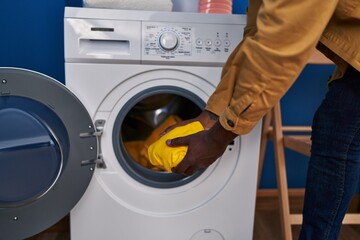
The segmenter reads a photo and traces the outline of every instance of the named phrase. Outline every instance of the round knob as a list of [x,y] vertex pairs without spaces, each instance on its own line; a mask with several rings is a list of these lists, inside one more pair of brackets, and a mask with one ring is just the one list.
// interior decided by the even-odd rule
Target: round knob
[[177,33],[171,32],[166,32],[162,34],[159,39],[160,46],[165,50],[172,50],[176,48],[178,44],[178,38],[176,34]]

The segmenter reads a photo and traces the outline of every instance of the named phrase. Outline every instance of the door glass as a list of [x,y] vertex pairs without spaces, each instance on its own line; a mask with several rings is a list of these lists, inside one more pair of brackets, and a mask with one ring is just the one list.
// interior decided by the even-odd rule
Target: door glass
[[197,116],[201,113],[204,103],[198,96],[184,89],[173,87],[154,87],[153,89],[149,89],[134,96],[121,110],[118,115],[114,128],[114,149],[119,163],[128,174],[141,183],[154,187],[161,188],[169,188],[181,186],[195,179],[202,174],[202,170],[190,176],[186,176],[179,174],[169,173],[158,167],[151,164],[148,155],[148,147],[153,143],[160,138],[160,133],[168,127],[181,121],[193,118]]
[[158,94],[156,95],[150,96],[138,102],[129,112],[126,117],[122,126],[121,137],[127,151],[134,161],[146,168],[156,171],[163,171],[163,170],[151,164],[148,158],[147,151],[149,146],[157,140],[159,139],[161,133],[168,127],[186,119],[196,117],[200,110],[193,102],[183,97],[172,94]]
[[44,121],[38,116],[22,109],[11,107],[1,100],[0,105],[0,203],[0,207],[8,207],[26,204],[39,198],[49,191],[55,183],[61,172],[63,165],[63,153],[57,138]]

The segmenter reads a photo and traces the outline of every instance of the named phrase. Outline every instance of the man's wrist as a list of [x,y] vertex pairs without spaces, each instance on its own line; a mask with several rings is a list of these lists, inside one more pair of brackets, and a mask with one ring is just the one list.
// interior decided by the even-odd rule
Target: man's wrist
[[214,125],[211,131],[214,131],[214,135],[218,137],[220,142],[226,142],[227,144],[229,143],[238,136],[237,134],[227,130],[221,125],[219,121],[217,121]]
[[211,129],[218,119],[218,116],[215,114],[206,110],[204,110],[201,114],[199,119],[202,124],[204,128],[204,129],[208,130]]
[[206,111],[206,112],[208,115],[210,120],[215,121],[217,121],[219,117],[217,117],[219,116],[209,111]]

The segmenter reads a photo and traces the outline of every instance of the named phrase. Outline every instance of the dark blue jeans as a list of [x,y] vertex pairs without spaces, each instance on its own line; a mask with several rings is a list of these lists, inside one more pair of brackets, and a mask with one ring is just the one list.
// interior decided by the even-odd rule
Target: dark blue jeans
[[312,129],[312,147],[307,176],[304,207],[303,212],[303,223],[299,239],[326,240],[337,240],[344,215],[353,196],[357,191],[358,182],[360,173],[360,73],[350,66],[343,78],[332,82],[324,100],[315,114]]

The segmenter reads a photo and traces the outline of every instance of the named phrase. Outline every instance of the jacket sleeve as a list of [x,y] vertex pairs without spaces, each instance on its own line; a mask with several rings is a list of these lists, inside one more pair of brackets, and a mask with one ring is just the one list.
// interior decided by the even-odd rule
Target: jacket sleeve
[[[222,80],[218,85],[216,90],[210,97],[207,103],[206,110],[210,111],[214,113],[219,116],[221,115],[224,110],[228,105],[232,96],[232,93],[234,88],[234,84],[229,84],[229,82],[225,80]],[[256,19],[259,8],[263,0],[250,0],[247,9],[247,22],[244,31],[243,39],[249,37],[254,36],[257,30],[256,23]],[[227,60],[222,70],[221,79],[224,79],[224,77],[231,68],[235,57],[241,47],[244,40],[238,44],[238,45],[231,54]]]
[[[298,1],[282,0],[272,0],[256,1],[249,0],[248,20],[253,21],[248,23],[247,28],[253,29],[247,37],[245,28],[245,37],[232,54],[224,67],[220,83],[208,101],[206,109],[219,115],[219,121],[225,129],[238,134],[247,134],[285,93],[296,79],[310,57],[320,37],[336,8],[338,0],[321,1],[321,8],[319,1],[309,0]],[[252,26],[255,22],[256,27]]]

